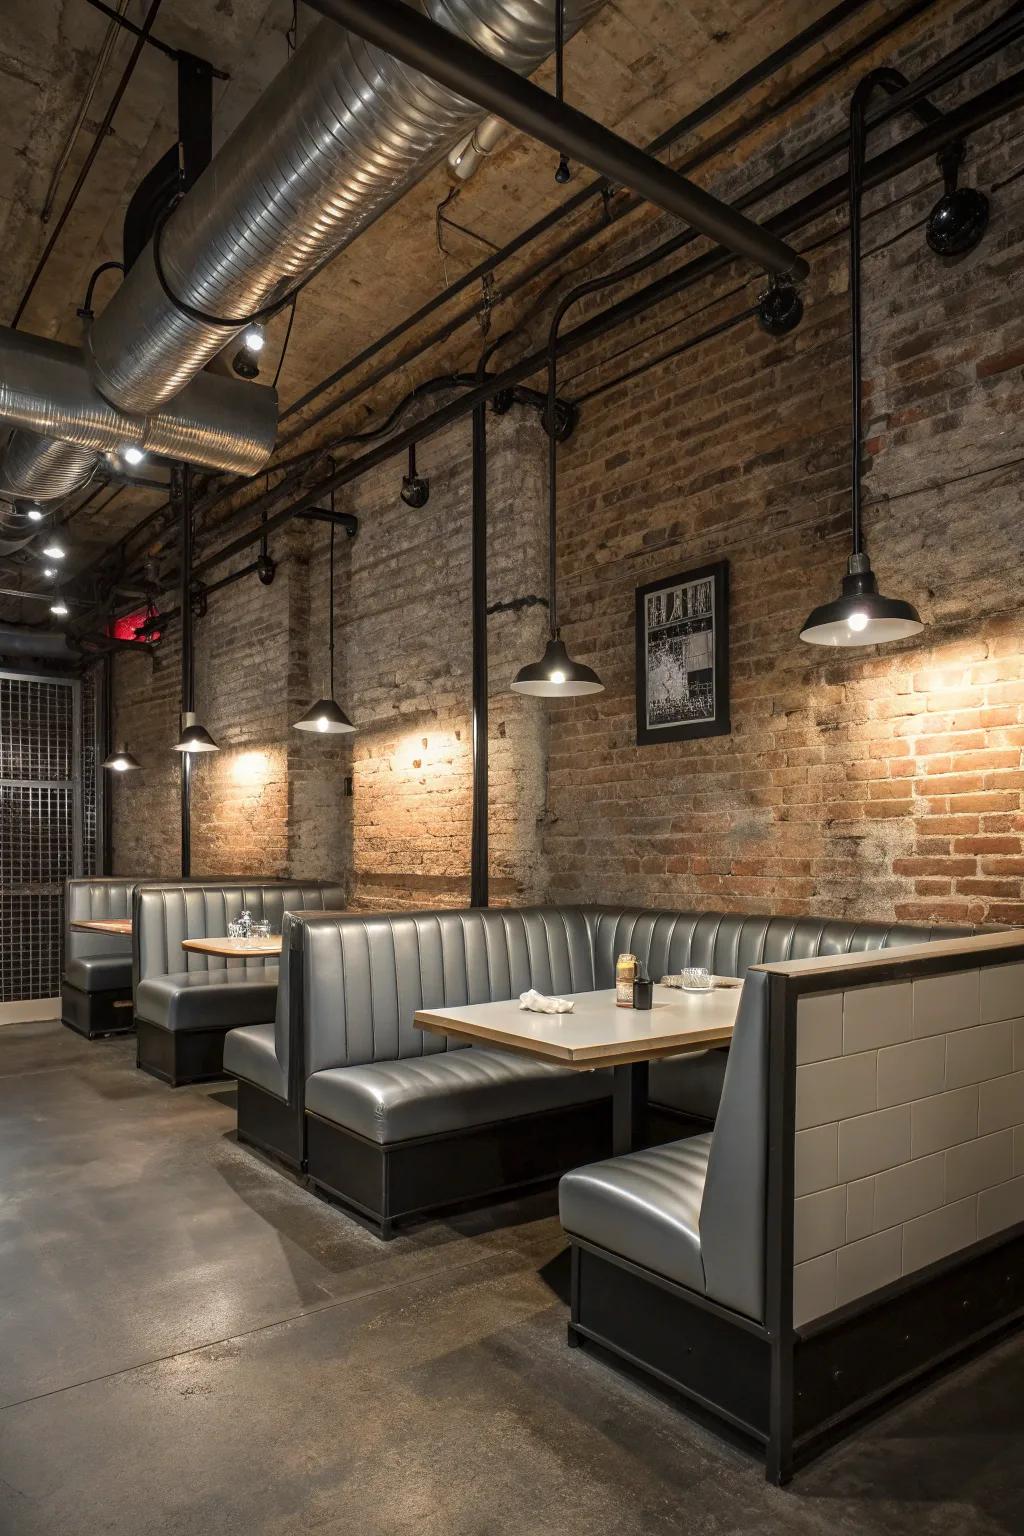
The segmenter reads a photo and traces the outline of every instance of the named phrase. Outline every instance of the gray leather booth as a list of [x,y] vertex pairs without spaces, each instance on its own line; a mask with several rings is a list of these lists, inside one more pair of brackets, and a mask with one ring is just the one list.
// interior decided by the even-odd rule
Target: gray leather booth
[[345,898],[341,886],[326,882],[222,881],[163,882],[136,889],[133,904],[133,995],[140,1067],[174,1086],[222,1075],[224,1034],[235,1027],[274,1020],[279,970],[275,961],[259,957],[225,958],[183,950],[182,939],[226,936],[228,925],[247,909],[255,920],[268,919],[277,933],[288,910],[328,910],[341,907]]
[[[610,1147],[609,1080],[602,1073],[579,1073],[492,1049],[466,1049],[413,1027],[417,1008],[507,999],[531,987],[550,993],[611,988],[617,954],[631,950],[656,978],[694,964],[737,977],[755,962],[917,942],[931,931],[896,925],[570,906],[289,918],[275,1024],[232,1030],[225,1047],[224,1067],[239,1079],[239,1136],[308,1171],[311,1182],[373,1221],[386,1236],[396,1220],[440,1206],[546,1179]],[[655,1104],[710,1126],[717,1110],[728,1052],[713,1051],[652,1064],[649,1095]]]
[[130,937],[77,931],[70,926],[73,920],[105,920],[131,917],[132,894],[137,880],[120,878],[69,879],[65,887],[64,922],[64,955],[62,981],[62,1019],[64,1024],[90,1039],[130,1031],[132,1026],[132,949]]

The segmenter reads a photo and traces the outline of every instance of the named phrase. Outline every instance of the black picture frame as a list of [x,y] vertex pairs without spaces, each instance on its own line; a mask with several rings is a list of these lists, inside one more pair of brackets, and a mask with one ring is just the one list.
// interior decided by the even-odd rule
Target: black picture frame
[[[635,615],[637,745],[644,745],[730,734],[731,728],[729,708],[728,561],[724,559],[696,569],[659,579],[637,589]],[[696,661],[707,660],[708,666],[693,665],[692,649],[698,650]],[[671,685],[685,679],[685,688]]]

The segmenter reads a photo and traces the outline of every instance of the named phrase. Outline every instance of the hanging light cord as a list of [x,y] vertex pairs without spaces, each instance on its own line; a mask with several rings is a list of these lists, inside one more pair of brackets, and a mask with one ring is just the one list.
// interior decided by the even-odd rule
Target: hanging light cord
[[[334,606],[335,584],[335,546],[336,526],[333,520],[330,527],[329,554],[329,690],[328,697],[333,701],[335,697],[335,619]],[[330,496],[330,507],[333,515],[335,509],[335,493],[333,487]]]
[[[852,546],[855,557],[863,552],[861,472],[862,400],[862,280],[861,239],[864,165],[866,154],[867,126],[866,116],[869,99],[878,88],[893,94],[906,88],[908,81],[900,72],[889,67],[881,67],[866,74],[854,89],[850,106],[849,168],[849,293],[851,330],[852,454]],[[943,116],[926,97],[908,107],[926,127]]]
[[551,638],[558,638],[556,553],[557,507],[557,325],[554,325],[549,345],[547,398],[549,527],[548,574],[549,618]]

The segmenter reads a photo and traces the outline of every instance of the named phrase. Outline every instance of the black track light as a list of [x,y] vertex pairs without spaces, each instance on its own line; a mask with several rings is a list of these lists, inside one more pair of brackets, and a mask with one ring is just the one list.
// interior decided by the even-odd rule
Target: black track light
[[408,473],[403,477],[400,495],[403,502],[412,509],[422,509],[429,501],[429,478],[417,475],[415,443],[409,447],[408,466]]
[[757,308],[758,320],[763,330],[772,336],[781,337],[795,329],[803,317],[804,309],[803,300],[797,287],[787,279],[775,278],[765,292],[759,296]]
[[567,158],[564,154],[560,156],[558,164],[554,174],[554,180],[560,185],[566,185],[571,179],[571,168]]
[[276,562],[264,551],[256,559],[256,573],[261,584],[268,586],[272,584],[276,573]]
[[244,347],[237,351],[232,361],[232,370],[240,377],[250,381],[256,379],[259,375],[259,368],[253,353]]
[[976,248],[988,228],[990,208],[988,197],[972,187],[958,187],[959,172],[967,152],[962,141],[955,141],[938,156],[938,163],[944,178],[944,193],[932,210],[926,225],[926,238],[929,248],[936,254],[947,257],[964,255]]

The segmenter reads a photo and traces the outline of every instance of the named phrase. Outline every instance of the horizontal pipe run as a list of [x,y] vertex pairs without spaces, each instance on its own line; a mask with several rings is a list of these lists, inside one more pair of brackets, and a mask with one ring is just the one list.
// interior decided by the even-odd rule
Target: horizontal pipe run
[[[277,391],[208,373],[198,376],[174,400],[150,416],[127,414],[112,405],[96,391],[81,353],[75,347],[0,327],[0,422],[99,453],[116,452],[131,445],[153,455],[184,459],[210,469],[251,474],[265,467],[273,451],[277,427]],[[13,472],[0,478],[0,490],[26,495]]]
[[525,132],[608,178],[613,184],[627,186],[658,206],[688,222],[702,233],[772,273],[804,277],[810,268],[785,242],[602,125],[562,102],[399,0],[309,0],[314,9],[450,89],[460,93]]
[[[530,354],[403,431],[355,459],[310,489],[306,496],[203,561],[197,571],[207,570],[251,545],[304,509],[401,453],[414,443],[465,417],[496,394],[537,374],[547,361],[547,348]],[[864,189],[872,189],[934,154],[944,146],[1024,105],[1024,69],[954,109],[938,120],[867,162],[864,172]],[[559,358],[572,354],[639,314],[728,265],[733,253],[718,247],[573,328],[558,339]],[[787,235],[845,203],[849,180],[844,172],[769,220],[769,226]]]

